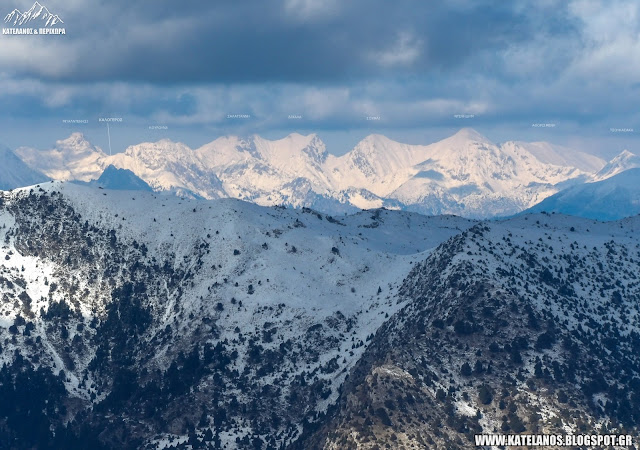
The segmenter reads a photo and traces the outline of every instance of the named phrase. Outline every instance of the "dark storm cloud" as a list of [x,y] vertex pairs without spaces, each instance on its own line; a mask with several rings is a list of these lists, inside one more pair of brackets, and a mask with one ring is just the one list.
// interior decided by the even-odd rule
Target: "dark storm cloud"
[[[439,2],[364,0],[243,0],[130,2],[117,0],[87,6],[85,0],[47,0],[46,5],[64,18],[68,34],[60,38],[0,36],[0,118],[59,121],[60,116],[98,117],[109,113],[126,116],[131,124],[165,123],[183,127],[208,127],[243,133],[296,127],[286,118],[290,113],[305,116],[299,123],[308,130],[408,129],[473,126],[530,130],[532,122],[557,122],[555,133],[576,133],[578,129],[607,134],[610,127],[639,127],[640,115],[637,104],[640,70],[640,4],[635,0],[514,0],[509,2],[454,0]],[[251,114],[251,121],[227,121],[226,114]],[[464,122],[454,119],[455,114],[473,114],[475,119]],[[365,116],[380,115],[380,123],[365,122]],[[23,7],[32,0],[16,0]]]
[[[537,11],[518,10],[508,3],[488,2],[454,2],[450,4],[409,0],[390,2],[383,0],[357,0],[348,2],[303,0],[268,1],[260,0],[239,1],[135,2],[116,1],[93,8],[71,9],[65,17],[69,35],[65,37],[66,47],[56,47],[56,57],[64,59],[69,63],[56,71],[34,64],[18,64],[13,68],[17,74],[64,82],[127,81],[161,83],[272,82],[332,82],[398,74],[423,74],[439,70],[473,69],[492,70],[491,57],[508,45],[525,41],[548,28],[554,32],[571,29],[540,18]],[[393,57],[403,51],[414,51],[404,59]]]

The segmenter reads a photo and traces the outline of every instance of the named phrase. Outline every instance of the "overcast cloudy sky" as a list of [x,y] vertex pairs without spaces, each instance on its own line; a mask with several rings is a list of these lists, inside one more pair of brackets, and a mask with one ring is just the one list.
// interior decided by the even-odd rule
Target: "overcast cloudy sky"
[[[114,150],[122,150],[126,144],[169,137],[196,147],[222,134],[258,134],[279,138],[293,131],[318,133],[335,153],[343,153],[368,133],[379,132],[404,142],[429,143],[469,125],[494,140],[547,140],[610,156],[625,148],[640,154],[640,3],[636,0],[605,0],[466,1],[428,2],[416,0],[147,0],[136,2],[117,0],[91,2],[76,0],[44,0],[40,1],[64,21],[66,36],[0,36],[0,141],[10,146],[29,145],[45,147],[79,129],[99,145],[106,146],[106,132],[97,117],[123,117],[123,124],[114,125]],[[15,8],[26,12],[33,0],[2,0],[2,18]],[[88,125],[63,125],[62,119],[89,119]],[[149,125],[167,125],[168,131],[150,131]],[[554,123],[554,128],[533,128],[534,123]],[[247,114],[250,119],[229,119],[228,114]],[[612,132],[610,128],[633,128],[633,133]],[[379,121],[366,120],[367,116],[379,116]],[[289,119],[288,115],[300,115],[303,119]]]

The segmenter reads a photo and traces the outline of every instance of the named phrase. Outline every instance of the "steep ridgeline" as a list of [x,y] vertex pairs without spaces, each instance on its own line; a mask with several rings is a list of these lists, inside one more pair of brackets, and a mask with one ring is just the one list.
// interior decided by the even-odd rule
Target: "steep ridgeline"
[[403,308],[379,329],[342,388],[337,408],[327,417],[323,426],[294,443],[294,448],[376,448],[463,449],[474,448],[474,433],[621,433],[635,435],[634,448],[639,448],[640,420],[640,258],[640,217],[607,224],[564,216],[539,214],[496,223],[481,223],[446,242],[412,270],[400,289]]
[[186,448],[280,448],[296,441],[303,433],[310,434],[338,398],[340,387],[380,326],[409,300],[397,296],[402,280],[431,249],[475,224],[453,216],[425,217],[417,214],[377,210],[336,218],[305,209],[266,208],[236,200],[186,200],[147,192],[115,191],[57,182],[0,194],[0,440],[8,448]]

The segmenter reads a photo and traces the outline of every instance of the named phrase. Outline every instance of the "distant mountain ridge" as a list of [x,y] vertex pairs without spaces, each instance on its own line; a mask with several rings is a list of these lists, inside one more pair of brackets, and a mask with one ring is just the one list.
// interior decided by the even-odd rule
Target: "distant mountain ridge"
[[640,156],[634,154],[625,149],[624,151],[619,154],[598,171],[596,175],[596,180],[603,180],[630,169],[640,167]]
[[454,214],[475,218],[483,218],[516,214],[569,186],[595,180],[608,165],[600,158],[547,143],[528,143],[513,141],[496,144],[473,129],[465,128],[449,138],[427,145],[412,145],[396,142],[382,135],[369,135],[343,156],[330,155],[321,139],[315,134],[305,136],[295,133],[278,140],[268,140],[256,135],[244,138],[236,136],[221,137],[196,149],[168,140],[129,146],[124,152],[109,156],[91,144],[78,132],[58,142],[53,150],[41,151],[25,147],[15,150],[27,164],[56,180],[96,180],[108,165],[129,170],[157,191],[166,191],[189,197],[210,199],[232,197],[265,206],[276,205],[319,208],[328,213],[385,207],[429,214]]
[[605,221],[618,220],[633,215],[640,214],[640,167],[625,170],[609,178],[596,182],[573,186],[549,197],[538,204],[524,211],[523,213],[553,212]]
[[41,173],[32,169],[25,164],[15,153],[8,149],[0,146],[0,190],[9,190],[21,187],[33,185],[41,182],[50,181],[47,177]]

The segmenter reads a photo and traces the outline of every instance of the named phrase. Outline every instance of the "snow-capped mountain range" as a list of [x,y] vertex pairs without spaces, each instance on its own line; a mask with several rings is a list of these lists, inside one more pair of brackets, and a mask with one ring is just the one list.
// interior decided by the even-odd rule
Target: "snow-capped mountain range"
[[290,205],[296,207],[311,207],[331,213],[335,213],[382,207],[409,210],[429,214],[454,214],[477,218],[516,214],[571,185],[607,178],[638,163],[637,157],[626,151],[609,163],[595,156],[542,142],[532,143],[512,141],[496,144],[472,129],[463,129],[451,137],[429,145],[412,145],[396,142],[382,135],[370,135],[357,144],[351,151],[341,156],[330,154],[318,136],[293,134],[278,140],[268,140],[256,135],[248,138],[233,136],[221,137],[197,149],[169,140],[132,145],[122,153],[109,156],[78,133],[56,143],[55,149],[43,151],[22,147],[15,151],[31,167],[56,180],[89,180],[98,178],[107,165],[130,170],[157,191],[169,191],[184,196],[209,199],[229,197],[250,201],[262,205]]
[[47,8],[36,1],[30,9],[24,13],[17,9],[15,9],[10,13],[6,15],[4,20],[5,22],[15,26],[20,26],[36,20],[40,20],[42,26],[52,26],[60,23],[64,23],[59,16],[50,12]]

